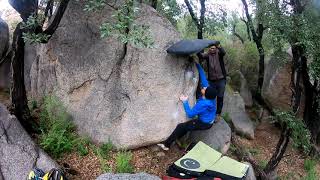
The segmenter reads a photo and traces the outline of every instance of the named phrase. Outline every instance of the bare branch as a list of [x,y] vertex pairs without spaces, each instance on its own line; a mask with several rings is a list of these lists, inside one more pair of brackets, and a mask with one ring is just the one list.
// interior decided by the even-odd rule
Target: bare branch
[[54,3],[53,5],[54,1],[55,0],[49,0],[45,9],[44,20],[43,18],[42,25],[43,25],[47,17],[50,19],[50,18],[52,14],[52,13],[51,11],[49,15],[49,11],[52,10]]
[[1,59],[0,60],[0,68],[2,65],[3,64],[8,60],[11,60],[12,55],[12,51],[10,51],[12,50],[8,51],[6,55]]
[[254,28],[250,14],[249,15],[248,5],[246,1],[247,0],[242,0],[242,2],[244,6],[245,13],[246,15],[249,28],[253,37],[253,40],[256,41],[257,41],[258,37],[254,29]]
[[248,34],[248,40],[251,41],[252,40],[251,37],[250,30],[248,22],[243,18],[245,17],[240,17],[240,20],[244,22],[246,26],[247,36]]
[[185,3],[192,18],[197,27],[201,26],[200,25],[199,21],[195,14],[193,9],[189,1],[190,0],[184,0]]
[[232,32],[234,36],[235,34],[236,38],[237,36],[243,45],[244,43],[244,39],[237,33],[236,32],[236,26],[237,25],[233,24]]
[[58,27],[61,20],[63,16],[68,4],[70,0],[61,0],[60,4],[57,10],[57,12],[54,19],[47,29],[43,32],[44,34],[49,35],[51,36],[49,38],[48,41],[50,38]]

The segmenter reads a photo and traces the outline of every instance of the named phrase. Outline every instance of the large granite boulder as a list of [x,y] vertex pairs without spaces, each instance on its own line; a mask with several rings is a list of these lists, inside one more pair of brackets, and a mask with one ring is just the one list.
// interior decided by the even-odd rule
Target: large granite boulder
[[26,92],[27,90],[28,94],[31,90],[31,82],[30,73],[32,65],[32,64],[37,58],[37,44],[31,44],[27,43],[25,44],[24,53],[24,72],[25,76],[24,76]]
[[116,174],[108,173],[106,174],[101,175],[95,180],[129,180],[127,179],[134,180],[160,180],[162,179],[156,176],[145,173],[129,174],[125,173],[121,174]]
[[3,176],[3,179],[8,180],[25,179],[30,171],[35,167],[37,167],[45,171],[48,171],[52,168],[58,168],[58,165],[43,151],[38,147],[35,144],[16,118],[15,116],[10,115],[5,106],[0,103],[0,180]]
[[[279,57],[274,56],[269,60],[265,70],[264,80],[262,88],[262,96],[267,104],[274,109],[291,110],[291,100],[292,92],[290,87],[291,79],[291,63],[292,53],[290,48],[286,53],[284,53]],[[304,93],[302,88],[301,105],[299,109],[299,113],[302,117],[303,114],[305,98]],[[301,87],[305,87],[302,84]]]
[[202,141],[203,142],[214,149],[224,154],[227,152],[230,146],[231,138],[231,130],[229,126],[224,120],[220,120],[219,122],[213,124],[213,126],[209,129],[208,130],[194,131],[190,134],[190,140],[191,142],[195,142]]
[[250,90],[246,79],[242,73],[240,72],[242,71],[236,71],[232,73],[231,74],[231,79],[229,84],[231,85],[234,90],[240,92],[240,94],[244,101],[246,107],[251,107],[253,104],[252,95]]
[[[6,55],[9,45],[9,28],[6,22],[0,17],[0,60]],[[9,77],[10,71],[10,63],[11,62],[7,61],[5,63],[0,66],[0,88],[8,88],[10,83],[10,75]]]
[[256,180],[256,178],[254,170],[252,166],[249,162],[245,162],[243,163],[249,165],[249,168],[247,173],[246,178],[245,180]]
[[156,143],[166,139],[178,124],[186,120],[182,105],[178,100],[181,93],[185,93],[194,100],[193,95],[197,86],[198,76],[195,66],[184,58],[168,55],[165,50],[171,45],[179,40],[179,34],[167,19],[163,18],[152,7],[142,4],[136,22],[150,27],[151,35],[155,42],[155,48],[149,49],[138,49],[128,45],[127,46],[112,38],[104,39],[100,37],[99,27],[105,21],[112,21],[113,8],[106,6],[102,11],[89,14],[83,11],[84,5],[83,1],[71,1],[67,9],[58,29],[47,44],[41,46],[39,50],[39,58],[33,63],[31,71],[31,89],[34,97],[40,97],[51,92],[59,97],[67,108],[68,112],[72,115],[80,133],[90,136],[95,142],[106,142],[110,139],[117,148],[133,148]]
[[0,59],[6,54],[9,46],[9,28],[7,23],[0,17]]
[[254,139],[254,125],[253,123],[246,112],[245,108],[245,104],[243,99],[238,92],[234,92],[231,90],[227,89],[225,92],[224,99],[224,106],[223,104],[222,114],[226,114],[227,113],[230,119],[236,133],[237,133],[244,136],[249,139]]

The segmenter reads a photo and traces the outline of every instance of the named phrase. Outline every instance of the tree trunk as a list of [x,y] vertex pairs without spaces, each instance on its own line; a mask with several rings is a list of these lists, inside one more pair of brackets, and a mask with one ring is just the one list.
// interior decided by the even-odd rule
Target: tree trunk
[[203,35],[204,23],[204,15],[206,10],[205,5],[205,0],[200,0],[201,9],[200,10],[200,17],[198,29],[198,39],[203,39]]
[[281,135],[280,137],[275,151],[272,156],[267,165],[264,169],[265,174],[269,174],[274,171],[280,162],[285,152],[288,145],[290,139],[290,135],[291,131],[288,129],[286,125],[282,129]]
[[[291,76],[292,94],[294,111],[298,111],[301,103],[301,99],[302,89],[300,86],[301,79],[302,80],[304,89],[305,97],[305,105],[303,118],[310,131],[311,135],[311,139],[314,144],[320,145],[320,112],[318,111],[319,105],[319,101],[320,93],[318,89],[318,80],[315,81],[314,85],[311,84],[310,79],[308,72],[307,61],[303,44],[301,44],[296,36],[296,32],[291,39],[291,45],[293,57],[292,62],[292,78]],[[300,0],[291,0],[290,3],[293,9],[294,17],[293,23],[297,31],[301,30],[301,23],[298,17],[302,14],[304,10],[304,6],[302,4]]]
[[292,69],[291,80],[292,98],[292,104],[293,112],[296,113],[299,109],[300,105],[301,93],[300,81],[301,75],[301,52],[300,47],[296,45],[292,45],[292,52],[293,56],[292,61]]
[[206,9],[205,8],[205,0],[200,0],[201,9],[200,10],[200,17],[199,21],[195,14],[193,9],[189,1],[190,0],[184,0],[184,1],[191,16],[191,17],[197,28],[198,33],[197,35],[198,39],[203,39],[203,35],[204,21],[204,17]]
[[[14,113],[25,129],[30,132],[33,131],[31,118],[30,111],[28,107],[28,102],[25,88],[24,79],[24,51],[25,45],[23,37],[23,31],[21,28],[21,23],[19,23],[16,28],[13,36],[12,49],[12,73],[13,79],[11,93],[11,97],[13,108]],[[38,10],[38,0],[27,0],[23,1],[15,0],[8,0],[12,7],[18,11],[24,22],[26,22],[28,18],[31,14],[37,14]],[[52,22],[47,29],[43,32],[40,26],[35,30],[29,30],[32,33],[43,33],[51,36],[55,31],[57,29],[60,22],[70,0],[61,0],[59,6],[56,11],[55,16]],[[48,6],[52,6],[49,3]],[[28,30],[23,30],[26,32]]]
[[259,53],[259,64],[258,81],[258,85],[257,92],[258,96],[261,96],[261,92],[264,78],[264,57],[265,59],[264,49],[261,42],[261,39],[259,39],[256,43],[257,48]]
[[30,121],[31,117],[29,108],[28,107],[28,102],[26,94],[25,86],[24,81],[24,52],[25,44],[22,35],[23,32],[20,27],[21,27],[21,23],[19,23],[16,28],[14,32],[12,46],[12,53],[13,51],[12,60],[13,82],[11,92],[12,103],[13,107],[14,113],[24,128],[28,131],[32,129]]
[[254,41],[258,50],[259,54],[259,64],[258,83],[257,90],[256,92],[257,96],[261,96],[261,91],[263,83],[264,73],[264,49],[262,43],[263,32],[264,30],[263,23],[262,25],[259,21],[258,23],[257,32],[255,31],[251,17],[249,13],[248,6],[246,0],[242,0],[243,6],[244,4],[245,13],[247,18],[247,22],[252,35]]
[[157,0],[152,0],[151,5],[154,9],[157,9]]
[[310,82],[310,78],[307,70],[307,61],[306,57],[302,57],[302,72],[301,70],[304,87],[305,103],[305,105],[303,118],[311,134],[311,140],[314,144],[319,145],[320,145],[320,114],[318,111],[320,94],[318,88],[318,83],[319,82],[315,81],[313,86]]

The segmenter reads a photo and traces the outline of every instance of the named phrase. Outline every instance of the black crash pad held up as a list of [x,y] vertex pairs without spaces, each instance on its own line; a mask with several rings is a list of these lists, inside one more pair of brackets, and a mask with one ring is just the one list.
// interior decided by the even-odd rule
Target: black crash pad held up
[[167,49],[167,53],[171,54],[182,55],[190,55],[196,53],[197,53],[210,46],[220,44],[220,42],[219,41],[211,40],[195,39],[197,40],[182,40],[174,44],[170,47]]

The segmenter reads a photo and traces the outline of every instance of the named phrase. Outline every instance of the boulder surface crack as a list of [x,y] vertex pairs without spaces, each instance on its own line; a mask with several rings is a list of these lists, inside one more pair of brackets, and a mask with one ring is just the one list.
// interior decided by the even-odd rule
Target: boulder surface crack
[[73,89],[69,91],[69,94],[72,94],[77,91],[81,89],[86,87],[92,83],[93,80],[94,82],[94,79],[91,79],[84,81],[82,84],[74,88],[71,88]]
[[[3,129],[3,133],[1,135],[0,133],[0,138],[1,140],[3,136],[4,138],[6,143],[11,144],[11,143],[8,137],[9,137],[6,129],[3,124],[3,122],[0,123],[1,127],[0,128]],[[10,122],[9,127],[10,129],[11,124]]]

